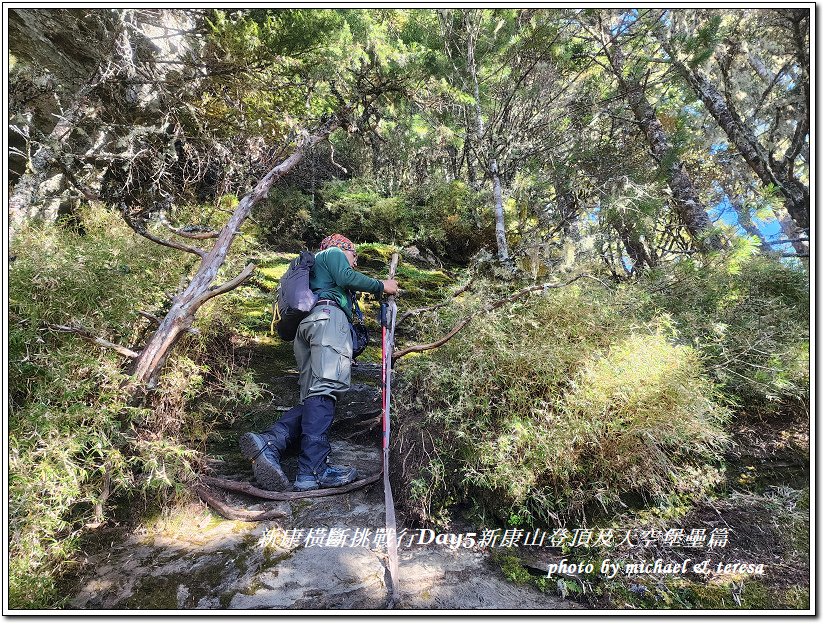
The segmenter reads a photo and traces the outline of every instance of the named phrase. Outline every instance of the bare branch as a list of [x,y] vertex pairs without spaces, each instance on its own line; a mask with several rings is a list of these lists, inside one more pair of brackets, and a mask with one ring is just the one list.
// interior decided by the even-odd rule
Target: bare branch
[[55,331],[66,333],[73,333],[101,347],[112,349],[124,356],[131,358],[138,358],[140,354],[126,347],[121,346],[94,335],[84,328],[79,326],[67,326],[52,324],[46,324],[47,327]]
[[340,169],[344,174],[348,174],[348,170],[334,160],[334,145],[329,141],[330,149],[330,159],[331,163]]
[[182,228],[176,228],[169,222],[164,213],[161,213],[160,218],[161,223],[168,229],[175,234],[186,238],[198,240],[204,240],[218,237],[221,232],[214,230],[203,230],[201,231],[196,229],[197,226],[185,226]]
[[183,251],[197,255],[204,260],[207,254],[204,250],[173,241],[162,239],[148,232],[144,225],[134,221],[128,216],[126,206],[122,205],[122,215],[127,224],[138,234],[158,244]]
[[63,160],[62,158],[55,158],[55,162],[66,177],[72,186],[79,190],[88,201],[99,201],[100,197],[98,193],[79,181],[71,170]]
[[811,240],[808,238],[795,238],[793,239],[779,240],[771,241],[770,244],[785,244],[801,242],[808,242]]
[[135,368],[134,377],[137,386],[152,387],[180,333],[191,325],[192,318],[202,304],[213,297],[233,289],[249,276],[255,267],[251,263],[237,278],[217,287],[211,287],[235,237],[239,234],[241,225],[249,216],[253,206],[264,198],[275,181],[287,174],[301,161],[306,151],[324,139],[342,124],[339,117],[349,115],[347,109],[324,119],[314,133],[303,137],[293,152],[261,178],[250,193],[242,198],[207,254],[198,253],[202,259],[200,266],[183,292],[174,298],[172,307],[157,330],[144,348]]
[[474,276],[468,283],[454,292],[449,299],[432,306],[418,308],[405,312],[396,323],[396,327],[407,318],[413,315],[435,310],[447,306],[453,300],[471,288],[474,283],[475,279]]
[[392,357],[393,363],[402,357],[410,353],[431,350],[441,346],[453,337],[467,324],[477,315],[473,315],[458,322],[449,333],[439,340],[435,342],[421,345],[417,345],[393,352]]
[[185,228],[175,228],[167,225],[167,228],[175,234],[186,238],[198,240],[205,240],[219,237],[219,231],[211,230],[200,232],[190,232],[185,230]]
[[211,298],[230,291],[236,288],[242,283],[249,278],[256,268],[255,263],[249,263],[238,276],[218,286],[211,288],[192,301],[192,306],[196,309]]
[[158,325],[161,323],[161,319],[155,315],[145,311],[140,310],[136,313],[152,321]]

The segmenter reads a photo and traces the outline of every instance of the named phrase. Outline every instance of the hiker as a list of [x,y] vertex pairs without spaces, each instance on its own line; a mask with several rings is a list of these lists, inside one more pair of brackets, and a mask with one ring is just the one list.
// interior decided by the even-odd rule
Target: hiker
[[309,285],[319,299],[308,315],[300,322],[293,345],[299,371],[300,403],[283,414],[277,422],[261,433],[246,432],[239,440],[243,456],[252,461],[255,478],[262,487],[268,490],[288,490],[290,483],[280,464],[280,457],[289,444],[299,440],[301,449],[294,488],[300,491],[342,486],[355,480],[358,471],[353,467],[328,465],[327,458],[331,448],[326,434],[334,417],[336,400],[349,389],[353,349],[350,328],[353,305],[352,291],[370,292],[378,296],[397,293],[397,282],[393,280],[376,280],[354,270],[358,260],[354,245],[348,238],[334,233],[322,241],[309,277]]

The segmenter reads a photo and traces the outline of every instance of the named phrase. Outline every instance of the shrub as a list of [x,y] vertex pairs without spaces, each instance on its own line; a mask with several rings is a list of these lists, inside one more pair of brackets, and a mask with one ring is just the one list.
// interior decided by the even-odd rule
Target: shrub
[[[167,299],[165,292],[175,290],[191,258],[136,236],[117,215],[99,208],[85,208],[80,216],[82,234],[55,224],[24,228],[15,237],[17,256],[9,270],[9,510],[10,552],[9,605],[13,608],[49,608],[61,603],[56,582],[69,565],[87,525],[102,521],[110,511],[106,499],[132,501],[140,495],[167,498],[174,495],[199,463],[210,422],[227,407],[219,403],[256,393],[244,369],[235,362],[227,334],[233,322],[223,298],[212,301],[195,322],[201,335],[183,337],[165,368],[157,392],[146,407],[132,407],[121,384],[127,379],[123,358],[113,351],[100,349],[72,334],[53,332],[48,325],[82,325],[93,334],[127,346],[141,345],[153,326],[135,313],[140,309],[161,314]],[[205,388],[219,388],[212,402],[194,401]]]
[[487,194],[474,191],[464,183],[456,180],[449,182],[431,180],[426,184],[411,190],[407,193],[407,203],[414,216],[410,239],[420,246],[429,249],[439,257],[456,262],[465,262],[484,246],[495,248],[494,222],[492,218],[492,199]]
[[375,182],[367,178],[355,178],[345,181],[336,180],[325,184],[323,190],[323,207],[315,211],[313,221],[314,232],[340,231],[356,241],[389,243],[403,245],[413,244],[431,251],[441,258],[455,262],[465,262],[483,246],[495,244],[494,229],[490,208],[491,204],[483,194],[472,191],[467,185],[458,181],[446,182],[432,181],[405,193],[387,196],[380,191]]
[[[407,363],[398,397],[400,409],[396,456],[418,456],[395,468],[400,471],[414,513],[428,522],[448,522],[448,504],[469,500],[501,519],[531,523],[580,516],[597,508],[610,510],[629,496],[661,501],[675,494],[696,497],[717,481],[719,453],[726,438],[721,427],[726,411],[718,405],[694,349],[672,343],[657,325],[634,323],[611,294],[599,288],[570,287],[516,302],[478,319],[441,349]],[[462,313],[478,308],[478,301],[468,303]]]
[[704,268],[691,261],[649,275],[640,285],[647,294],[641,301],[639,312],[649,319],[665,317],[680,340],[694,347],[719,384],[726,401],[741,412],[770,417],[781,413],[806,412],[809,396],[809,281],[806,273],[770,257],[754,256],[742,259],[733,257],[722,257]]
[[348,181],[337,180],[325,184],[323,190],[324,209],[316,220],[319,229],[327,233],[335,231],[343,233],[353,240],[365,242],[382,242],[389,243],[402,242],[407,239],[410,227],[410,217],[402,196],[384,196],[368,178],[356,178]]
[[313,232],[312,212],[314,207],[313,197],[294,187],[274,187],[269,193],[267,199],[256,206],[254,210],[255,219],[259,225],[259,234],[270,243],[273,248],[285,251],[299,252],[307,238],[311,237]]

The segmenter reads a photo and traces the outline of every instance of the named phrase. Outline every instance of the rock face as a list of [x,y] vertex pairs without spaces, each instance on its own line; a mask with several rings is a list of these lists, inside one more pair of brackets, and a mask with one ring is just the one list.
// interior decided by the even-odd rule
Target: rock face
[[[291,609],[387,609],[389,594],[385,549],[368,546],[306,546],[304,542],[287,548],[271,544],[271,535],[290,530],[271,522],[256,524],[214,520],[205,512],[192,509],[187,513],[194,526],[176,534],[135,536],[89,561],[91,572],[69,603],[72,609]],[[531,588],[510,584],[487,559],[487,551],[429,546],[413,546],[399,551],[399,575],[400,597],[395,609],[519,609],[542,610],[575,609],[579,606]],[[351,521],[344,494],[332,505],[337,515],[336,528]],[[206,523],[208,528],[200,529],[197,538],[187,532]],[[316,523],[313,529],[325,528]]]
[[[115,156],[128,157],[136,128],[145,133],[154,128],[162,130],[164,114],[156,84],[177,67],[187,49],[181,33],[191,28],[191,19],[184,11],[115,9],[10,9],[8,23],[10,60],[9,83],[10,156],[9,179],[12,186],[9,202],[10,228],[12,236],[18,225],[29,219],[55,220],[60,214],[69,213],[82,194],[75,179],[95,180]],[[123,127],[133,127],[128,140],[120,142]]]
[[[282,520],[252,523],[223,520],[196,503],[127,536],[100,536],[106,547],[89,555],[84,574],[69,604],[74,609],[342,609],[386,609],[390,585],[385,544],[383,488],[380,481],[357,491],[330,497],[278,503],[287,514]],[[490,550],[415,543],[416,527],[405,527],[399,517],[399,555],[400,597],[395,609],[569,609],[577,606],[529,587],[512,585],[488,559]],[[340,402],[330,436],[333,448],[331,461],[356,466],[362,475],[376,474],[381,468],[380,424],[370,431],[379,401],[379,392],[371,383],[377,368],[362,364],[357,375],[360,380]],[[296,396],[296,378],[289,375],[269,381],[280,404],[275,409],[238,424],[232,434],[225,435],[226,447],[213,449],[213,466],[223,477],[250,481],[251,471],[236,449],[235,438],[250,427],[262,429]],[[262,509],[264,502],[241,495],[226,494],[226,503],[238,509]],[[297,461],[293,454],[282,462],[287,473],[293,478]]]
[[85,77],[92,73],[98,61],[101,43],[111,38],[115,15],[114,10],[94,11],[71,9],[9,9],[8,26],[10,51],[17,59],[49,72],[69,90],[77,90]]
[[367,609],[379,607],[386,602],[386,587],[384,579],[384,567],[374,552],[364,547],[350,548],[308,549],[299,549],[292,557],[273,568],[267,569],[255,578],[260,587],[253,593],[238,593],[231,600],[229,608],[238,609],[284,608],[289,609]]

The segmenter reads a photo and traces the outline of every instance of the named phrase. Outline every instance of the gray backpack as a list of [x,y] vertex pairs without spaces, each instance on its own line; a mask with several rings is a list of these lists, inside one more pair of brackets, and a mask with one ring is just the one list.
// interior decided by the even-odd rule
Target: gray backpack
[[298,325],[309,313],[317,302],[318,298],[312,291],[309,284],[309,276],[315,262],[314,255],[308,251],[301,251],[299,256],[290,262],[289,266],[280,280],[277,290],[277,297],[273,307],[273,323],[280,338],[286,341],[292,341],[296,336]]

